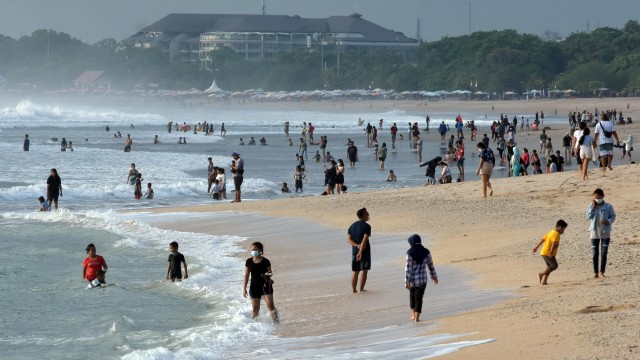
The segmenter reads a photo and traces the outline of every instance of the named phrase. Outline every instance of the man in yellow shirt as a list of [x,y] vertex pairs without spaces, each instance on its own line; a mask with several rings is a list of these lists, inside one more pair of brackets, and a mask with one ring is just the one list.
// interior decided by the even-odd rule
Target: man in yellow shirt
[[533,249],[534,255],[542,244],[543,246],[540,253],[546,264],[547,268],[541,273],[539,273],[539,282],[543,285],[548,285],[547,281],[550,273],[558,268],[558,264],[556,258],[557,251],[559,246],[560,239],[560,235],[563,234],[568,224],[563,220],[558,220],[555,229],[546,234]]

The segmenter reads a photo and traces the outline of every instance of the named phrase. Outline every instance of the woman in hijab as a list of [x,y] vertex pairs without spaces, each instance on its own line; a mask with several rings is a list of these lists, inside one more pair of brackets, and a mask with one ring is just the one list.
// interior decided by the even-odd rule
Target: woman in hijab
[[405,273],[405,287],[410,290],[410,307],[412,311],[412,316],[410,320],[418,322],[422,309],[423,298],[428,281],[427,276],[427,268],[428,268],[430,276],[434,284],[438,284],[438,278],[433,263],[431,255],[429,250],[422,246],[420,236],[415,234],[407,238],[411,248],[407,251]]
[[514,146],[513,151],[513,155],[511,161],[512,168],[513,172],[512,171],[512,176],[515,177],[519,176],[521,171],[522,166],[521,165],[521,154],[519,148],[516,146]]

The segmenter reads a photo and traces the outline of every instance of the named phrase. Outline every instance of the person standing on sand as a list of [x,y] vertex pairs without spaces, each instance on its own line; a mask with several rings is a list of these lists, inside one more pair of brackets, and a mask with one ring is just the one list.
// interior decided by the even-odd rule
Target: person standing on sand
[[[594,278],[604,277],[607,260],[608,248],[610,241],[611,226],[617,217],[611,204],[604,202],[604,191],[598,187],[593,194],[593,200],[587,209],[586,216],[590,222],[590,230],[592,254],[594,274]],[[601,254],[600,270],[598,273],[598,261]]]
[[63,196],[62,191],[61,180],[55,168],[51,168],[50,175],[47,180],[47,201],[50,206],[54,204],[56,211],[58,208],[58,198]]
[[578,152],[576,158],[583,162],[579,164],[581,171],[583,180],[588,180],[588,167],[589,163],[593,157],[593,149],[592,147],[593,139],[590,135],[590,130],[587,126],[585,129],[580,131],[581,136],[577,143],[578,146],[576,151]]
[[579,140],[580,140],[583,134],[584,130],[587,126],[585,122],[580,122],[578,130],[573,130],[572,145],[572,151],[574,151],[575,158],[577,163],[579,167],[579,173],[583,173],[582,165],[581,150],[581,144],[579,144]]
[[602,120],[596,125],[593,143],[599,146],[602,171],[606,171],[606,169],[613,170],[612,166],[613,156],[613,139],[614,137],[618,145],[620,141],[616,132],[615,125],[606,114],[602,114]]
[[546,234],[533,249],[533,253],[535,254],[540,246],[544,244],[540,253],[544,260],[547,267],[543,272],[539,273],[539,281],[541,285],[548,285],[547,281],[550,274],[552,272],[558,268],[558,264],[556,258],[557,251],[559,246],[560,239],[560,235],[563,234],[568,224],[563,220],[558,220],[555,229]]
[[438,284],[438,278],[433,263],[430,251],[421,245],[421,239],[419,235],[415,234],[407,238],[411,248],[407,252],[406,256],[405,275],[405,288],[410,290],[410,306],[412,313],[411,321],[419,322],[422,310],[423,298],[428,281],[427,274],[427,268],[428,268],[430,276],[434,284]]
[[462,139],[457,140],[457,149],[456,156],[457,166],[459,173],[459,177],[457,178],[464,182],[464,159],[465,161],[464,153],[465,147],[464,149],[464,144]]
[[233,176],[234,185],[235,189],[235,199],[231,202],[241,202],[241,186],[243,181],[244,167],[244,161],[236,151],[232,152],[232,157],[234,160],[230,165]]
[[480,175],[482,179],[483,197],[487,199],[487,187],[490,191],[489,196],[493,196],[493,192],[490,181],[490,178],[492,174],[495,163],[495,157],[492,150],[484,145],[481,141],[477,146],[480,154],[479,153],[480,160],[476,175]]
[[562,140],[564,153],[564,159],[565,157],[567,163],[570,163],[571,155],[571,148],[572,138],[568,132],[567,132],[563,138]]
[[631,162],[632,162],[631,154],[633,147],[634,138],[633,135],[629,134],[626,139],[622,141],[623,150],[623,154],[620,160],[622,160],[628,155],[630,163]]
[[540,141],[540,152],[541,154],[544,150],[546,146],[547,139],[546,130],[543,129],[542,132],[539,137]]
[[353,293],[357,293],[358,277],[360,277],[360,284],[359,291],[363,293],[367,278],[368,272],[371,267],[371,253],[369,241],[371,234],[371,227],[367,222],[370,218],[366,208],[362,208],[357,211],[357,216],[359,220],[355,222],[349,227],[348,232],[347,241],[352,247],[352,263],[351,261],[352,272],[351,285]]

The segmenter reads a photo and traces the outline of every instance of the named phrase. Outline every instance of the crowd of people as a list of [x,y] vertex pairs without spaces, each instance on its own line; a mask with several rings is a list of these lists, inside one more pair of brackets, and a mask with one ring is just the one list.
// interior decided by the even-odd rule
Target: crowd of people
[[[614,147],[623,150],[622,160],[627,156],[632,162],[633,134],[620,141],[614,120],[618,115],[618,122],[627,121],[616,110],[600,112],[569,113],[569,129],[562,139],[560,149],[554,151],[553,142],[544,129],[539,129],[544,123],[544,113],[537,114],[532,127],[539,130],[539,149],[519,148],[517,144],[518,119],[502,116],[490,126],[491,138],[486,132],[476,146],[479,159],[476,173],[481,179],[482,197],[494,195],[491,179],[496,164],[507,165],[509,177],[528,176],[531,166],[531,175],[542,174],[544,157],[547,173],[564,172],[564,165],[575,159],[583,180],[588,179],[589,162],[597,163],[602,172],[613,170]],[[478,129],[472,120],[465,125],[459,115],[455,123],[456,134],[449,138],[445,153],[422,162],[422,141],[418,123],[408,124],[408,136],[412,149],[417,150],[419,167],[426,167],[426,185],[447,184],[454,182],[449,163],[455,161],[459,173],[457,181],[464,181],[465,142],[464,127],[469,128],[471,141],[477,140]],[[318,142],[314,142],[315,126],[303,123],[293,178],[296,193],[302,193],[306,176],[305,160],[308,160],[308,144],[321,146],[314,158],[323,165],[325,195],[346,193],[345,176],[346,165],[342,159],[335,159],[327,149],[327,137],[321,135]],[[404,285],[410,292],[411,321],[420,321],[423,300],[429,276],[436,285],[439,281],[430,251],[423,246],[419,235],[415,234],[408,238],[409,247],[406,256]],[[259,315],[261,298],[264,298],[272,320],[278,322],[278,316],[273,297],[272,263],[264,256],[264,245],[255,241],[251,246],[251,256],[246,260],[242,296],[251,298],[253,319]],[[590,224],[594,278],[604,278],[612,228],[616,215],[612,205],[604,201],[604,190],[598,188],[592,193],[593,198],[586,211],[586,217]],[[368,223],[370,216],[365,207],[357,211],[358,220],[351,225],[347,232],[347,241],[351,248],[351,289],[353,293],[364,292],[371,265],[371,227]],[[560,239],[568,225],[564,220],[558,220],[554,229],[545,235],[533,249],[534,254],[539,250],[545,264],[544,270],[538,274],[540,284],[547,285],[550,274],[558,268],[557,255]],[[90,288],[106,285],[105,277],[108,267],[103,257],[97,254],[95,244],[89,244],[86,249],[87,257],[83,262],[83,278]],[[225,168],[215,166],[209,156],[207,193],[215,200],[227,199]],[[386,141],[378,145],[378,131],[383,129],[383,119],[379,120],[378,127],[368,124],[364,130],[368,148],[372,148],[380,170],[384,171],[388,153]],[[170,251],[166,278],[174,282],[188,278],[186,258],[178,250],[178,244],[174,241],[169,245]],[[51,170],[47,183],[47,198],[39,197],[40,211],[49,211],[52,206],[58,209],[58,201],[62,194],[62,182],[55,168]],[[234,185],[234,202],[241,202],[241,190],[244,177],[244,159],[234,150],[231,154],[232,160],[229,165]],[[146,193],[142,194],[142,175],[132,162],[125,182],[133,186],[135,199],[155,197],[151,182],[147,184]],[[359,159],[354,140],[349,139],[345,145],[350,168],[354,168]],[[450,128],[443,121],[437,128],[443,143]],[[398,127],[395,122],[390,128],[392,150],[396,145]],[[213,133],[213,125],[205,123],[197,125],[194,131]],[[520,118],[520,131],[529,131],[529,119]],[[397,182],[397,175],[390,169],[386,182]],[[132,141],[128,133],[125,143],[125,152],[130,152]],[[73,149],[63,137],[60,150]],[[30,141],[26,134],[22,149],[29,151]],[[292,192],[284,181],[280,190],[284,193]],[[287,137],[290,129],[287,121],[284,126]],[[496,146],[498,157],[490,146],[492,142]],[[441,168],[440,176],[436,179],[436,169]],[[170,133],[173,126],[171,122],[166,126]],[[427,131],[431,120],[426,117]],[[252,136],[249,144],[256,144]],[[264,137],[259,142],[266,145]]]

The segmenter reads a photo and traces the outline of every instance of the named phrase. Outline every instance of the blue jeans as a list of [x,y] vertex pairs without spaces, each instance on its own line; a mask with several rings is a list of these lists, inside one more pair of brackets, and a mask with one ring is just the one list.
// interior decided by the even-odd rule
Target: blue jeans
[[[593,263],[594,273],[597,274],[598,272],[605,273],[605,268],[606,268],[608,248],[610,240],[610,237],[605,239],[591,239],[592,249]],[[600,253],[601,257],[600,271],[598,271],[598,262]]]

